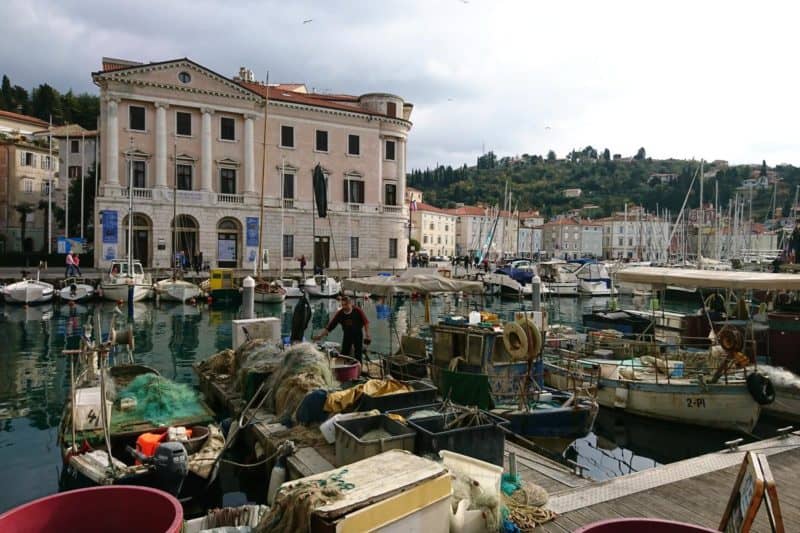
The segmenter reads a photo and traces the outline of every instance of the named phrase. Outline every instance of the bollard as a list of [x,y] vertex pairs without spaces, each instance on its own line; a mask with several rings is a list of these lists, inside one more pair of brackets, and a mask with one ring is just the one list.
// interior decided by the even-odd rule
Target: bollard
[[541,295],[540,291],[541,285],[541,279],[538,275],[534,275],[531,281],[532,287],[532,307],[534,311],[541,311]]
[[254,306],[255,288],[255,282],[253,278],[249,276],[244,278],[242,285],[243,289],[242,294],[242,319],[250,319],[255,318]]

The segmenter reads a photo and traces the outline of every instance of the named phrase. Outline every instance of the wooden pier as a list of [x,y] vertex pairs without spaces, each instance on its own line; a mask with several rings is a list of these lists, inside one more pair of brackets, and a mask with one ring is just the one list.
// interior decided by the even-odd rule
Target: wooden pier
[[[745,453],[751,451],[766,455],[777,485],[778,497],[786,531],[800,531],[800,431],[783,437],[777,437],[742,446],[736,451],[721,451],[669,464],[601,482],[551,493],[548,507],[560,514],[556,519],[542,526],[543,531],[554,533],[565,533],[587,524],[601,520],[625,517],[649,517],[683,521],[711,528],[718,528]],[[751,532],[764,532],[771,531],[765,510],[762,505]]]

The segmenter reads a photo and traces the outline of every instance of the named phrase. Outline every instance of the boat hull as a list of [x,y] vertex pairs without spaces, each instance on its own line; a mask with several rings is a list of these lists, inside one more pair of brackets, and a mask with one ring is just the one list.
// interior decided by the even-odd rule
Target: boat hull
[[585,436],[592,430],[598,410],[596,405],[584,404],[574,407],[560,407],[542,410],[502,412],[494,409],[493,413],[509,421],[509,427],[514,433],[527,437],[573,437],[577,438]]
[[[104,299],[112,301],[128,301],[128,284],[120,283],[103,283],[101,285],[102,295]],[[151,296],[152,290],[151,286],[138,284],[134,286],[133,301],[136,302],[149,298]]]
[[155,284],[155,292],[161,300],[179,302],[183,303],[193,298],[197,298],[201,296],[202,292],[200,288],[192,283],[181,281],[163,280]]
[[579,295],[577,283],[571,283],[547,282],[542,285],[547,287],[550,295],[562,297],[576,297]]
[[212,307],[217,308],[239,306],[242,302],[242,295],[239,289],[231,288],[233,289],[217,289],[211,290],[209,294],[212,300]]
[[54,288],[51,284],[34,280],[25,280],[5,286],[2,292],[4,299],[7,303],[25,305],[46,303],[52,300],[54,292]]
[[64,301],[75,302],[82,302],[87,301],[93,298],[95,293],[94,287],[87,284],[74,284],[74,290],[72,285],[65,287],[59,291],[59,298]]
[[255,292],[255,302],[259,303],[272,304],[276,304],[281,303],[285,300],[286,296],[285,292]]
[[788,387],[782,387],[775,385],[776,392],[774,402],[768,405],[764,406],[764,414],[778,418],[788,420],[795,422],[800,422],[800,389]]
[[[745,383],[704,385],[688,383],[661,383],[641,382],[600,377],[598,381],[597,400],[601,407],[621,410],[638,415],[668,421],[743,432],[751,432],[758,420],[762,408],[751,396]],[[568,389],[572,387],[574,380],[566,369],[546,361],[545,366],[545,380],[548,385],[557,388]]]

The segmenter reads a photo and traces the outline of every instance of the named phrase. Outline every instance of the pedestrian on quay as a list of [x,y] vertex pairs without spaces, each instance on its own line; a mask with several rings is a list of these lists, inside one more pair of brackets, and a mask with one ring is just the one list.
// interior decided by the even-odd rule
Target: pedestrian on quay
[[301,255],[299,259],[298,259],[300,267],[301,273],[301,278],[305,280],[305,268],[307,263],[306,259],[304,255]]
[[65,278],[68,278],[74,276],[74,269],[75,267],[74,262],[74,258],[72,253],[67,253],[65,263],[66,263],[65,274]]
[[73,267],[75,271],[76,271],[78,276],[82,276],[82,274],[80,268],[80,259],[78,254],[74,252],[72,252],[73,260]]
[[363,355],[363,345],[369,345],[371,341],[369,330],[369,322],[364,312],[359,308],[354,306],[348,296],[341,296],[340,300],[341,306],[325,328],[312,339],[316,342],[327,336],[337,325],[341,325],[343,332],[342,342],[340,351],[341,355],[354,356],[361,364]]

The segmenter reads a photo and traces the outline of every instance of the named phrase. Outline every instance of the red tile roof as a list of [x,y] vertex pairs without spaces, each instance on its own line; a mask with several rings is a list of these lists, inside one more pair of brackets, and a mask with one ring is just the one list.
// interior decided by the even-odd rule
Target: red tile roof
[[50,125],[46,122],[38,118],[8,111],[0,110],[0,117],[4,117],[9,119],[34,125],[42,127],[47,127]]
[[446,215],[455,216],[452,210],[443,209],[423,202],[416,202],[416,211],[424,211],[437,213]]
[[579,222],[571,218],[564,217],[554,220],[545,223],[544,226],[565,225],[579,225]]

